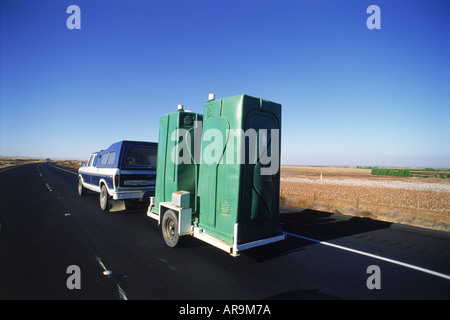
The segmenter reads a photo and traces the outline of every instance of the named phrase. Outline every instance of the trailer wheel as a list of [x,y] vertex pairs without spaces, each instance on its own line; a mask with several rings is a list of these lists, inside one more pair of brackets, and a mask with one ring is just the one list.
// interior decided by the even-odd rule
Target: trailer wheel
[[162,234],[164,239],[166,243],[169,247],[175,247],[178,243],[179,239],[178,228],[178,220],[177,215],[175,212],[171,210],[167,210],[164,215],[162,222]]
[[102,210],[107,211],[109,208],[109,196],[108,192],[106,188],[106,185],[102,184],[100,193],[99,198],[100,206]]
[[86,194],[86,189],[83,185],[82,179],[80,177],[78,180],[78,194],[81,196]]

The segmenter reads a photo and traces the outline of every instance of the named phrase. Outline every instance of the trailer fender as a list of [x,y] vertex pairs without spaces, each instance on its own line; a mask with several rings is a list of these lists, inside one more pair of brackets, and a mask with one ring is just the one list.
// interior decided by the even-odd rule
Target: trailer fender
[[161,202],[159,205],[159,218],[158,223],[160,224],[167,210],[171,210],[176,212],[178,220],[178,229],[177,231],[180,236],[192,234],[192,208],[186,208],[180,207],[170,202]]

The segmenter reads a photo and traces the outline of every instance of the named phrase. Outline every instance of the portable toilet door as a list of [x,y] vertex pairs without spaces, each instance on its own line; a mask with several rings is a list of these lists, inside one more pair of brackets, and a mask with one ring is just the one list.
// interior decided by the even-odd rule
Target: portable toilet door
[[274,235],[281,231],[279,224],[279,209],[280,175],[279,165],[280,161],[280,139],[281,117],[281,106],[277,104],[263,100],[251,102],[255,103],[260,102],[260,108],[250,108],[245,118],[245,130],[255,130],[257,143],[251,145],[245,144],[245,153],[251,155],[251,147],[256,158],[253,162],[249,160],[244,164],[243,181],[243,191],[239,219],[240,229],[239,238],[239,242],[247,242]]
[[[237,243],[249,242],[277,235],[280,231],[279,224],[279,198],[280,180],[279,165],[280,145],[279,141],[281,124],[281,106],[282,105],[246,95],[240,95],[206,103],[203,121],[202,152],[202,162],[200,166],[198,191],[199,201],[199,226],[203,228],[210,234],[230,243],[235,242],[235,224],[239,225]],[[223,149],[215,148],[214,156],[217,161],[204,161],[211,149],[210,145],[212,140],[209,129],[213,132],[220,132],[223,145]],[[254,137],[247,140],[246,135]],[[245,154],[242,160],[242,150]],[[260,157],[265,152],[266,157]]]

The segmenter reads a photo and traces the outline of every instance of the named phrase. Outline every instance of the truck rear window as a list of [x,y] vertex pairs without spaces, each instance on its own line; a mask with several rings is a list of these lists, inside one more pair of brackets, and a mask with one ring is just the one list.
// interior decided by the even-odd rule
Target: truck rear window
[[155,167],[157,158],[157,148],[134,147],[130,147],[128,150],[127,155],[125,160],[126,166],[131,167]]

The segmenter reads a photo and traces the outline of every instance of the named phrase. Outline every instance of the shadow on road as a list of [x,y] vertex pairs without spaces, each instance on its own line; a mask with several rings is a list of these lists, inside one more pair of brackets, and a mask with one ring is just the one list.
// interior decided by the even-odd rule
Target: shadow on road
[[285,231],[320,240],[325,241],[367,232],[388,228],[393,224],[388,222],[374,220],[369,218],[344,216],[340,214],[324,212],[306,209],[282,209],[280,216],[280,222],[284,231]]
[[[282,207],[280,211],[280,221],[283,231],[314,239],[322,241],[329,241],[340,238],[382,229],[389,228],[393,223],[374,220],[367,218],[345,216],[340,214],[324,212],[306,209],[287,207]],[[245,251],[242,253],[251,257],[260,262],[290,253],[302,250],[306,247],[315,243],[304,239],[288,236],[285,240],[275,243]]]

